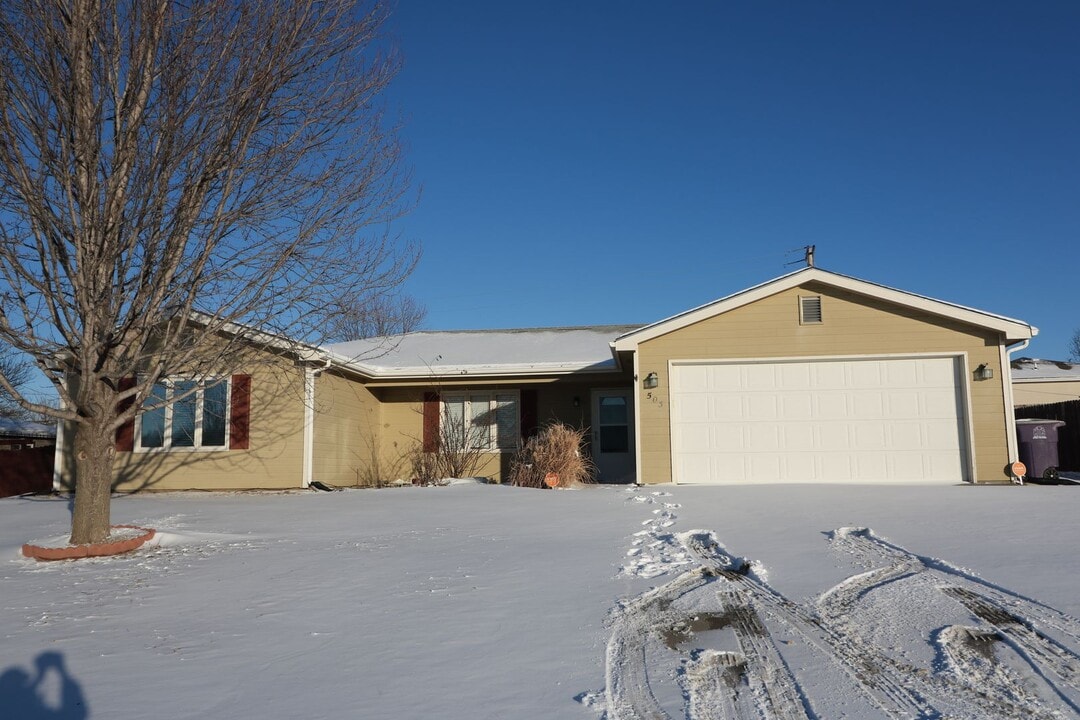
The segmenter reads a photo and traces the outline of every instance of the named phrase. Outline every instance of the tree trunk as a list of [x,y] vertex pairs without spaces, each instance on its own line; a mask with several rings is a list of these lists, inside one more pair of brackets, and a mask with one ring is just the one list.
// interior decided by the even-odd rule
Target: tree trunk
[[75,442],[75,498],[70,543],[74,545],[102,542],[107,539],[110,529],[110,503],[113,475],[114,433],[111,429],[111,417],[98,415],[77,424]]

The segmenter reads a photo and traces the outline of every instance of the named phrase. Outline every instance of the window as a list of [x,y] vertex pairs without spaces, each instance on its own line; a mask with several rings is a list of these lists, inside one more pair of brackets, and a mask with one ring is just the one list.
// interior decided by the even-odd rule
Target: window
[[800,324],[819,324],[823,322],[822,317],[821,296],[799,296],[800,310]]
[[516,449],[520,444],[520,419],[519,398],[517,392],[444,394],[443,398],[440,434],[443,442],[456,449],[495,450]]
[[144,409],[138,416],[136,437],[139,449],[226,449],[228,442],[230,383],[226,380],[199,380],[187,378],[170,378],[155,384],[143,405]]

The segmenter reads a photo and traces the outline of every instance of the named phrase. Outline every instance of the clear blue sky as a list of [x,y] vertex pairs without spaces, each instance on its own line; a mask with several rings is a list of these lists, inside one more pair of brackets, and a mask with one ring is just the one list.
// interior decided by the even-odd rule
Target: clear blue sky
[[399,0],[390,27],[405,57],[405,67],[388,96],[405,118],[410,163],[423,190],[418,206],[397,228],[424,246],[424,258],[407,289],[428,306],[428,328],[449,329],[651,322],[786,273],[791,249],[814,243],[823,268],[1024,320],[1042,331],[1025,354],[1063,359],[1069,337],[1080,325],[1080,2],[719,2]]

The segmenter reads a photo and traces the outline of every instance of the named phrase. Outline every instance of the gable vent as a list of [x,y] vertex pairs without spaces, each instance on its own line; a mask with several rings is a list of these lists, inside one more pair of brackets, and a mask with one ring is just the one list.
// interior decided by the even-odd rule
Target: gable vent
[[818,324],[822,322],[821,296],[808,296],[806,297],[800,297],[800,322],[803,324]]

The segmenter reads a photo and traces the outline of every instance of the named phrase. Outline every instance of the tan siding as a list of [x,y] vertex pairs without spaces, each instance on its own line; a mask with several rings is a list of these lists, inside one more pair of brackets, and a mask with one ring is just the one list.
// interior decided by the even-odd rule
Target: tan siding
[[[591,388],[628,387],[631,383],[630,374],[598,375],[587,382],[568,378],[538,383],[484,383],[447,385],[441,390],[466,393],[470,387],[482,388],[486,391],[500,389],[520,391],[528,389],[537,391],[537,420],[540,426],[553,422],[562,422],[575,427],[590,427]],[[437,390],[430,387],[377,388],[373,391],[380,402],[380,433],[383,458],[388,462],[418,448],[422,439],[422,404],[424,392]],[[501,482],[506,475],[513,453],[509,452],[492,453],[487,456],[479,474]]]
[[[639,374],[658,373],[659,387],[648,392],[637,385],[641,430],[640,458],[643,483],[671,482],[670,425],[668,410],[668,361],[686,359],[748,359],[920,354],[925,353],[967,353],[969,370],[984,362],[994,370],[994,380],[973,383],[969,372],[967,382],[974,438],[975,474],[976,481],[1008,482],[1005,467],[1009,461],[1005,431],[1004,374],[1000,365],[999,338],[997,333],[811,282],[642,343],[639,349]],[[811,325],[800,325],[798,296],[821,294],[823,323]]]
[[302,487],[302,469],[304,403],[303,398],[303,372],[286,359],[274,359],[251,367],[250,441],[248,450],[118,452],[114,464],[119,490],[126,491],[146,489],[159,490],[190,489],[217,490],[259,488],[278,489]]
[[337,486],[384,484],[397,477],[382,477],[384,468],[381,462],[379,433],[380,417],[380,404],[371,392],[361,383],[331,372],[324,372],[316,380],[312,479]]
[[1014,406],[1019,407],[1030,405],[1045,404],[1080,400],[1080,380],[1077,381],[1039,382],[1013,382],[1013,388]]

